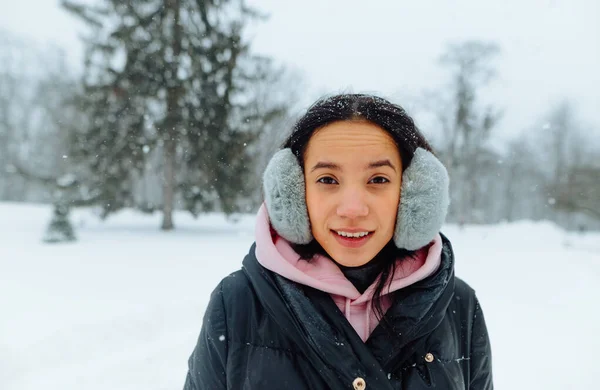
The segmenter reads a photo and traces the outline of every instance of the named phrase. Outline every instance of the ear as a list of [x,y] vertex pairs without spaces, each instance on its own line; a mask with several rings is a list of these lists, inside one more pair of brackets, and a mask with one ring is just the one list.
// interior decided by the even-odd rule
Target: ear
[[305,184],[303,171],[291,149],[287,148],[279,151],[270,159],[263,176],[263,187],[266,206],[272,226],[280,236],[292,243],[301,244],[307,244],[313,240],[305,197]]
[[450,202],[449,193],[449,177],[446,169],[440,161],[431,153],[419,147],[415,153],[409,167],[404,171],[402,180],[400,200],[394,237],[394,241],[397,247],[412,250],[416,250],[423,247],[431,242],[439,232],[445,220]]

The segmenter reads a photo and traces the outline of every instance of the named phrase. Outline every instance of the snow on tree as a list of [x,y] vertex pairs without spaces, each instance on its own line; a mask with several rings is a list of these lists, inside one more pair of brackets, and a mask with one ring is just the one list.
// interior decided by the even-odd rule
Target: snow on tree
[[228,213],[236,211],[239,197],[247,194],[253,162],[245,147],[258,139],[261,123],[273,108],[257,107],[253,100],[253,86],[268,79],[275,73],[270,60],[252,55],[243,36],[246,26],[261,16],[241,1],[155,0],[104,0],[92,5],[63,0],[63,6],[89,25],[90,33],[86,38],[84,92],[81,97],[81,107],[89,117],[89,123],[82,125],[74,137],[72,157],[89,170],[91,187],[100,193],[99,202],[106,214],[135,205],[133,179],[143,171],[147,161],[154,155],[148,150],[161,152],[163,230],[174,228],[172,216],[175,203],[180,201],[184,208],[193,213],[218,209]]

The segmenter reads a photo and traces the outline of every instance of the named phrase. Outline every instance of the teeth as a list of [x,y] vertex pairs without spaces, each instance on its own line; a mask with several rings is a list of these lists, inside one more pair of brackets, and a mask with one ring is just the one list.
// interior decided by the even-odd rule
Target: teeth
[[347,237],[358,238],[365,236],[369,234],[369,232],[364,232],[350,233],[341,231],[337,231],[337,234],[341,236]]

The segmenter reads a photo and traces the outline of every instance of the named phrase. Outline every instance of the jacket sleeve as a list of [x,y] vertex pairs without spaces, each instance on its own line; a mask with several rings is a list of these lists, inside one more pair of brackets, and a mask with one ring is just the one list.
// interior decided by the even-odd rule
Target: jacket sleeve
[[469,390],[493,390],[492,369],[492,361],[490,341],[483,313],[478,300],[476,298],[475,302],[476,306],[474,311],[471,338],[471,349],[470,364],[471,378]]
[[224,305],[222,283],[212,293],[209,303],[204,315],[203,323],[198,341],[196,346],[188,361],[188,371],[184,387],[184,390],[215,390],[227,388],[226,372],[227,350],[227,326],[225,309]]

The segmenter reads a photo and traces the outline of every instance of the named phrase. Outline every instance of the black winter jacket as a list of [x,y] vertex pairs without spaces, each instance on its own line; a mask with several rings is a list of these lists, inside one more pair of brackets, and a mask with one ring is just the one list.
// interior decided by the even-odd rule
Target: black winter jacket
[[262,267],[255,257],[254,244],[244,260],[242,269],[225,278],[214,291],[207,309],[197,345],[190,358],[185,390],[248,389],[358,389],[456,389],[493,390],[490,345],[483,314],[474,292],[467,284],[454,276],[454,260],[450,242],[443,236],[442,262],[439,270],[428,278],[396,292],[395,302],[385,315],[393,329],[386,328],[381,321],[367,341],[363,342],[328,294],[290,281]]

